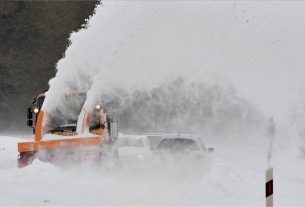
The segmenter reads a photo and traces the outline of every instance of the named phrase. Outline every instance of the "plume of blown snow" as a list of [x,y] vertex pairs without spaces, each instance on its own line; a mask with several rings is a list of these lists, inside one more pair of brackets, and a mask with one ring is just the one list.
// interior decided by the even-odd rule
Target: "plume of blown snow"
[[226,84],[222,82],[214,82],[196,81],[181,77],[178,77],[148,89],[139,89],[129,90],[121,88],[117,88],[110,92],[106,92],[100,91],[101,97],[103,97],[103,103],[107,111],[114,112],[116,116],[121,130],[130,133],[160,132],[164,133],[177,132],[201,133],[202,131],[214,133],[239,133],[254,127],[260,127],[264,116],[251,104],[237,95],[235,90],[230,84]]
[[[86,28],[72,34],[70,38],[72,44],[68,48],[65,54],[65,57],[58,62],[56,76],[49,81],[50,88],[47,93],[47,97],[43,106],[43,110],[52,111],[64,101],[64,97],[72,91],[88,91],[91,87],[96,75],[100,73],[102,67],[108,62],[113,60],[113,55],[122,47],[121,43],[125,41],[127,36],[132,34],[132,32],[135,28],[132,24],[137,18],[136,12],[132,15],[125,15],[124,18],[115,18],[120,13],[124,13],[125,7],[122,5],[118,7],[113,5],[113,8],[104,8],[100,5],[97,9],[98,15],[95,15],[90,19]],[[101,20],[101,25],[97,25],[97,27],[92,27],[91,24],[96,25],[95,22]],[[87,51],[87,55],[83,55],[83,51]],[[102,32],[96,32],[102,27]],[[99,49],[95,52],[94,47]],[[94,38],[92,38],[92,34],[94,34]]]
[[[64,106],[65,97],[72,90],[87,90],[87,97],[83,107],[89,111],[94,103],[103,102],[107,111],[115,113],[118,118],[120,128],[125,131],[142,132],[156,131],[169,132],[178,130],[192,132],[196,132],[204,130],[221,131],[231,130],[238,131],[258,122],[259,117],[252,106],[244,100],[238,97],[235,91],[226,79],[212,73],[202,67],[205,57],[201,55],[204,50],[203,46],[193,39],[202,39],[197,31],[200,22],[194,22],[194,26],[190,27],[189,23],[190,19],[185,19],[185,15],[181,15],[181,9],[185,12],[191,12],[180,7],[170,7],[171,3],[164,3],[162,7],[152,2],[146,3],[122,2],[107,2],[97,8],[96,13],[90,20],[87,28],[71,35],[72,45],[67,49],[65,57],[57,63],[58,71],[55,78],[50,81],[50,88],[43,109],[51,111]],[[194,6],[190,9],[199,12]],[[70,110],[60,110],[66,113]]]

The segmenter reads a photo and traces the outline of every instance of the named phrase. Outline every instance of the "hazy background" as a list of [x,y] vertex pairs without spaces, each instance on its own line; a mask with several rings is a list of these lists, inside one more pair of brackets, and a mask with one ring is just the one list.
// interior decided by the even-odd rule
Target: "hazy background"
[[48,81],[56,74],[56,62],[62,58],[69,43],[70,32],[78,30],[86,23],[86,19],[91,16],[98,1],[91,1],[0,1],[0,133],[12,133],[22,130],[31,133],[30,128],[26,126],[26,108],[38,94],[48,88]]

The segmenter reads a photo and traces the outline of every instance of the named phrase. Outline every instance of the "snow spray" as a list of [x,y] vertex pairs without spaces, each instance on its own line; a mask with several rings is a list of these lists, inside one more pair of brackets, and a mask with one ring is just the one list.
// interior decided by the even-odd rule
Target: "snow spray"
[[[195,5],[187,9],[182,6],[178,8],[172,7],[171,3],[154,4],[123,2],[106,2],[97,7],[95,15],[88,21],[88,27],[70,35],[71,44],[68,48],[63,59],[58,62],[56,75],[50,82],[50,87],[43,105],[42,110],[50,113],[64,104],[66,95],[73,90],[80,91],[86,91],[86,100],[83,107],[88,111],[94,102],[101,102],[107,107],[108,111],[119,115],[120,129],[136,129],[132,132],[143,132],[160,130],[173,132],[184,127],[184,131],[193,132],[187,127],[197,128],[196,132],[212,128],[216,130],[227,128],[238,128],[233,131],[239,131],[243,126],[261,119],[254,114],[259,114],[248,102],[238,97],[231,82],[209,70],[208,59],[204,58],[203,54],[210,55],[210,50],[206,51],[204,47],[193,40],[198,39],[205,41],[197,30],[201,27],[202,21],[193,21],[192,11],[202,14]],[[181,15],[181,8],[185,11],[186,15]],[[192,22],[191,28],[189,22]]]

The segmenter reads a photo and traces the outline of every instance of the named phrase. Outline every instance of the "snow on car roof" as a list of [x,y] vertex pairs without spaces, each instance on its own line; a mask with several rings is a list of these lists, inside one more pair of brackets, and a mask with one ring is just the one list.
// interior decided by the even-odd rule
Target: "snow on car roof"
[[161,136],[165,134],[160,133],[145,133],[142,135],[149,136]]
[[178,138],[185,139],[198,139],[198,136],[197,136],[193,134],[183,134],[178,133],[174,134],[166,134],[161,138],[164,139],[180,139]]

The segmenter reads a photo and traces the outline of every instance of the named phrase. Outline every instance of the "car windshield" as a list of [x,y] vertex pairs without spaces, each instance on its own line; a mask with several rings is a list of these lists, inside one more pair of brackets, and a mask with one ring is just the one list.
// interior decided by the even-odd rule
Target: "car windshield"
[[146,145],[145,146],[145,141],[143,139],[135,138],[130,138],[124,137],[118,140],[118,147],[145,147]]
[[66,130],[70,130],[75,131],[76,129],[77,120],[86,98],[86,94],[74,94],[72,95],[68,95],[64,97],[60,106],[50,113],[49,118],[48,129],[49,127],[49,132],[53,132]]
[[158,144],[157,149],[161,150],[176,151],[195,151],[199,150],[199,148],[196,142],[197,141],[192,140],[192,139],[174,138],[170,138],[168,139],[164,139]]

